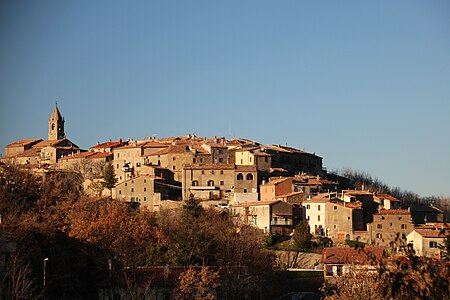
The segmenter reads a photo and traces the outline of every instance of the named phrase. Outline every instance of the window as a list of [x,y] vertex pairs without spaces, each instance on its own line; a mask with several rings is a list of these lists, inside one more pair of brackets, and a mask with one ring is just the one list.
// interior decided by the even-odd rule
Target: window
[[253,180],[253,175],[250,173],[248,173],[246,177],[246,180]]
[[257,216],[254,216],[254,225],[257,225]]
[[220,181],[220,185],[223,186],[224,185],[224,181]]
[[268,162],[268,158],[266,156],[264,159],[264,162]]
[[243,159],[241,159],[241,166],[243,163]]
[[144,201],[146,201],[146,197],[144,195]]
[[192,186],[198,186],[198,184],[199,184],[197,180],[193,180],[195,181],[192,181]]
[[119,194],[121,194],[121,190],[119,190]]
[[322,210],[321,209],[320,205],[318,205],[318,211]]
[[246,193],[247,193],[247,189],[244,189],[243,192]]
[[196,161],[195,157],[194,159],[193,157],[193,163],[197,162]]
[[209,186],[214,186],[214,181],[213,180],[209,180],[207,184]]
[[406,234],[404,232],[402,235],[402,239],[405,240],[406,240]]
[[334,206],[334,210],[337,210],[337,206]]
[[278,221],[278,217],[274,217],[274,225],[276,225]]
[[382,229],[382,224],[377,224],[377,229]]
[[320,221],[320,215],[318,215],[318,221]]
[[202,158],[200,158],[200,163],[203,163],[204,161],[204,159]]
[[176,157],[173,157],[173,161],[177,160],[176,159]]
[[120,157],[120,153],[117,153],[117,158],[119,158]]
[[406,229],[407,227],[407,225],[405,224],[401,224],[401,228],[403,229]]
[[138,161],[136,164],[136,167],[140,167],[141,165],[140,161],[139,163]]
[[437,248],[437,242],[435,241],[430,241],[429,244],[429,248]]
[[238,173],[237,178],[237,180],[243,180],[243,174],[242,173]]
[[127,186],[127,183],[125,181],[125,186]]
[[143,183],[146,183],[146,179],[142,180],[145,182]]
[[201,173],[203,176],[205,174],[204,170],[202,170]]
[[382,234],[381,233],[377,233],[376,235],[376,239],[377,238],[381,239],[382,238]]
[[250,156],[249,161],[252,162],[252,157],[251,158]]
[[146,192],[146,187],[144,187],[144,192]]
[[171,168],[174,170],[176,170],[176,166],[175,165]]
[[337,226],[335,225],[333,225],[333,227],[335,230]]
[[310,209],[310,206],[311,205],[307,204],[306,209]]
[[223,175],[224,173],[222,169],[220,172],[220,175]]
[[131,192],[134,192],[134,188],[131,188]]
[[218,161],[219,163],[223,163],[223,158],[219,158]]
[[211,174],[214,174],[214,170],[213,171],[212,169]]
[[119,169],[119,164],[117,164],[116,167],[116,169]]

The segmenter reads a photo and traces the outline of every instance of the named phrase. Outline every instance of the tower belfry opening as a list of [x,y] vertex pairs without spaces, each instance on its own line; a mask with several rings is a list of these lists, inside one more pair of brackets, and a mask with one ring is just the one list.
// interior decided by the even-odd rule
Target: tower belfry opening
[[48,136],[48,140],[61,140],[66,138],[66,137],[64,129],[64,119],[61,114],[58,108],[57,102],[56,101],[55,107],[49,119],[48,123],[49,127]]

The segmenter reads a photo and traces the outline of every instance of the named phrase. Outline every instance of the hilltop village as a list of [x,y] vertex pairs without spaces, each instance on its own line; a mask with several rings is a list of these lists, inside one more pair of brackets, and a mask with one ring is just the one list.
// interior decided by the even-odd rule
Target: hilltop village
[[[56,172],[74,172],[83,177],[83,192],[93,197],[110,197],[140,209],[156,213],[165,207],[177,207],[188,200],[196,200],[205,208],[209,207],[222,211],[226,211],[235,224],[251,225],[267,235],[281,241],[290,239],[301,222],[308,224],[312,236],[339,247],[324,248],[320,262],[325,277],[341,276],[355,260],[358,255],[353,248],[344,246],[359,243],[372,247],[375,254],[379,251],[397,252],[410,245],[418,256],[440,258],[443,244],[448,231],[443,210],[431,205],[418,205],[406,208],[402,201],[388,194],[379,194],[374,191],[349,189],[346,178],[327,173],[322,164],[323,157],[284,145],[265,145],[245,138],[228,139],[221,137],[200,137],[193,134],[168,138],[148,138],[140,140],[123,140],[99,142],[88,149],[82,149],[66,137],[63,117],[56,105],[48,121],[48,138],[17,141],[6,146],[1,163],[19,165],[45,177]],[[115,174],[111,186],[107,189],[104,184],[106,172]]]

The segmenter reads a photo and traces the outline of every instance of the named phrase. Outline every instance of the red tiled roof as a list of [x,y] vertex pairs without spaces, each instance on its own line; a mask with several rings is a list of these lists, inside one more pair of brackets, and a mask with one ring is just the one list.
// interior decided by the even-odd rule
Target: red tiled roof
[[305,192],[301,191],[299,192],[293,192],[286,194],[276,196],[276,198],[283,198],[292,196],[297,195],[303,194]]
[[6,146],[7,148],[14,147],[21,147],[26,146],[31,144],[35,144],[39,142],[43,141],[43,139],[28,139],[26,140],[20,140],[10,144]]
[[404,215],[406,214],[409,215],[411,214],[409,210],[399,209],[382,209],[376,214],[383,215],[395,215],[399,214]]
[[40,149],[31,148],[31,149],[26,150],[23,152],[16,155],[13,155],[13,157],[33,157],[40,156]]
[[187,170],[234,170],[235,168],[236,167],[232,164],[201,164],[203,165],[197,164],[185,164],[183,168]]
[[400,200],[388,194],[377,194],[376,197],[388,200],[392,202],[401,202]]
[[258,206],[262,206],[271,205],[275,204],[279,202],[283,202],[280,200],[274,200],[272,201],[264,201],[250,202],[246,202],[242,203],[235,205],[237,204],[230,205],[233,207],[243,207]]
[[415,231],[423,237],[430,238],[445,238],[446,236],[441,230],[437,229],[415,229]]
[[89,149],[94,149],[109,148],[121,145],[124,142],[118,141],[107,141],[109,142],[102,143],[94,146]]
[[371,256],[375,256],[376,260],[380,260],[382,257],[384,252],[384,248],[374,247],[365,247],[364,249],[358,248],[357,249],[349,247],[333,247],[329,248],[323,248],[321,262],[325,264],[356,264],[363,265],[372,263]]
[[289,172],[289,171],[283,168],[270,168],[270,173],[275,172],[281,172],[285,173]]
[[276,185],[286,181],[292,179],[291,177],[282,177],[280,178],[273,178],[275,179],[270,178],[270,181],[264,184],[265,185]]

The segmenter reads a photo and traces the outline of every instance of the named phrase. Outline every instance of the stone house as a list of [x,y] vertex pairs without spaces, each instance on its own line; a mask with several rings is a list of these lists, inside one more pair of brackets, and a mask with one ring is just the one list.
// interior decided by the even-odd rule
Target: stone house
[[373,215],[373,222],[367,224],[367,231],[368,235],[366,239],[362,238],[357,240],[373,245],[382,246],[391,246],[395,245],[400,246],[404,246],[408,234],[414,229],[414,225],[411,220],[411,213],[409,210],[395,209],[383,209]]
[[356,231],[364,230],[362,203],[358,201],[346,202],[334,197],[330,192],[325,194],[321,194],[308,200],[303,201],[303,206],[305,209],[306,218],[310,227],[311,233],[318,235],[326,236],[340,240],[350,240],[354,238]]
[[142,174],[119,183],[112,189],[112,198],[120,200],[124,202],[139,203],[140,207],[145,207],[152,211],[158,211],[161,204],[161,200],[167,199],[168,194],[168,190],[163,178],[157,177],[153,175]]
[[[375,271],[379,260],[381,260],[384,254],[384,248],[378,247],[365,247],[364,249],[358,248],[357,249],[350,247],[330,247],[328,248],[323,248],[321,262],[324,267],[324,278],[339,277],[352,271],[361,272],[365,273],[366,272]],[[375,260],[370,259],[375,257]]]
[[283,177],[279,178],[270,178],[269,182],[260,185],[260,201],[270,201],[275,200],[277,196],[285,195],[293,192],[292,183],[293,181],[291,177]]
[[263,201],[242,203],[233,205],[229,208],[230,214],[234,219],[236,223],[241,224],[252,225],[262,230],[266,234],[286,236],[290,235],[301,217],[294,215],[293,206],[280,200],[274,201]]
[[246,201],[254,200],[258,200],[257,187],[257,172],[255,167],[251,166],[238,166],[230,164],[186,164],[183,168],[182,174],[183,199],[187,199],[191,197],[202,200],[207,200],[224,199],[236,201],[242,199]]
[[442,226],[426,226],[422,228],[417,228],[410,232],[407,236],[407,243],[412,246],[416,254],[420,256],[439,258],[441,257],[441,251],[440,247],[444,245],[445,238],[449,236],[450,232],[449,228],[442,228]]

